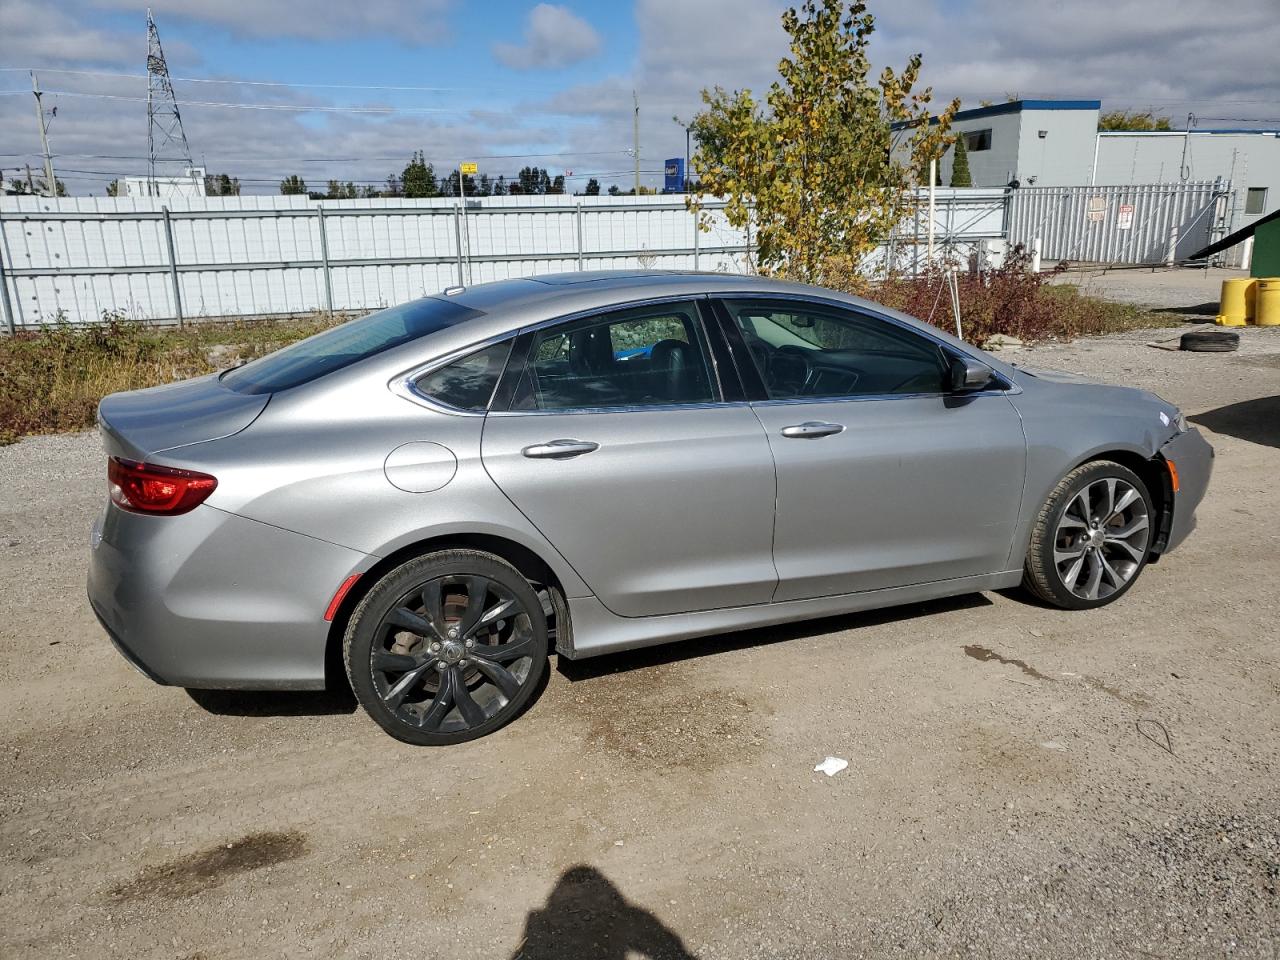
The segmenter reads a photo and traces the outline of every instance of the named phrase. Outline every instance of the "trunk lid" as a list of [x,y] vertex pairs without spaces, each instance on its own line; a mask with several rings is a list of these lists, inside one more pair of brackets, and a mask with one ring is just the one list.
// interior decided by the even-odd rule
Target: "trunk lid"
[[230,436],[248,427],[261,413],[269,401],[270,394],[242,394],[225,387],[215,375],[144,389],[107,395],[98,406],[98,422],[109,454],[139,461],[166,450]]

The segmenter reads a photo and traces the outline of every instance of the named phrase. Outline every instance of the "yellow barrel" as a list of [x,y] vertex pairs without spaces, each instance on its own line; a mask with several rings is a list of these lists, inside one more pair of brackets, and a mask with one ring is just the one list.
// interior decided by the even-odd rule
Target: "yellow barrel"
[[1219,325],[1234,327],[1244,326],[1253,319],[1254,313],[1257,282],[1255,278],[1234,278],[1223,281],[1221,290],[1220,311],[1215,322]]
[[1255,322],[1261,326],[1280,326],[1280,278],[1259,278],[1256,283],[1256,295]]

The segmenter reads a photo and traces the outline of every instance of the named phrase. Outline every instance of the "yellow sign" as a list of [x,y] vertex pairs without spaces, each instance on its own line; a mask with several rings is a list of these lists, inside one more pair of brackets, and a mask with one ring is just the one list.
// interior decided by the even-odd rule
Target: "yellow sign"
[[477,163],[473,162],[464,162],[460,164],[460,172],[465,175],[474,175],[477,173],[478,167]]

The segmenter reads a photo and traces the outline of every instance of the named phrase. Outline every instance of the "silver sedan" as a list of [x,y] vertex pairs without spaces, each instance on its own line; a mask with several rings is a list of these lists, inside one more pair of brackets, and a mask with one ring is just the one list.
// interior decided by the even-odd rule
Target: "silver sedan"
[[1022,584],[1045,603],[1081,611],[1118,600],[1146,568],[1190,533],[1211,472],[1212,449],[1173,406],[1146,392],[1004,363],[934,328],[875,304],[828,290],[742,276],[646,272],[578,273],[458,288],[366,316],[219,375],[104,398],[98,416],[108,458],[109,499],[93,531],[88,596],[118,650],[153,681],[192,688],[318,689],[343,674],[369,715],[393,736],[418,745],[455,743],[493,732],[526,706],[547,669],[549,650],[573,659],[704,635]]

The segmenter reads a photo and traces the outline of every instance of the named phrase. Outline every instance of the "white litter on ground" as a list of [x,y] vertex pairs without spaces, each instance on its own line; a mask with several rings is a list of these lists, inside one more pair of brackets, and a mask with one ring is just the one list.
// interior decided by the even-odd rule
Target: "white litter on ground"
[[835,775],[846,768],[849,763],[847,760],[832,756],[828,756],[814,768],[814,772],[821,772],[830,777]]

